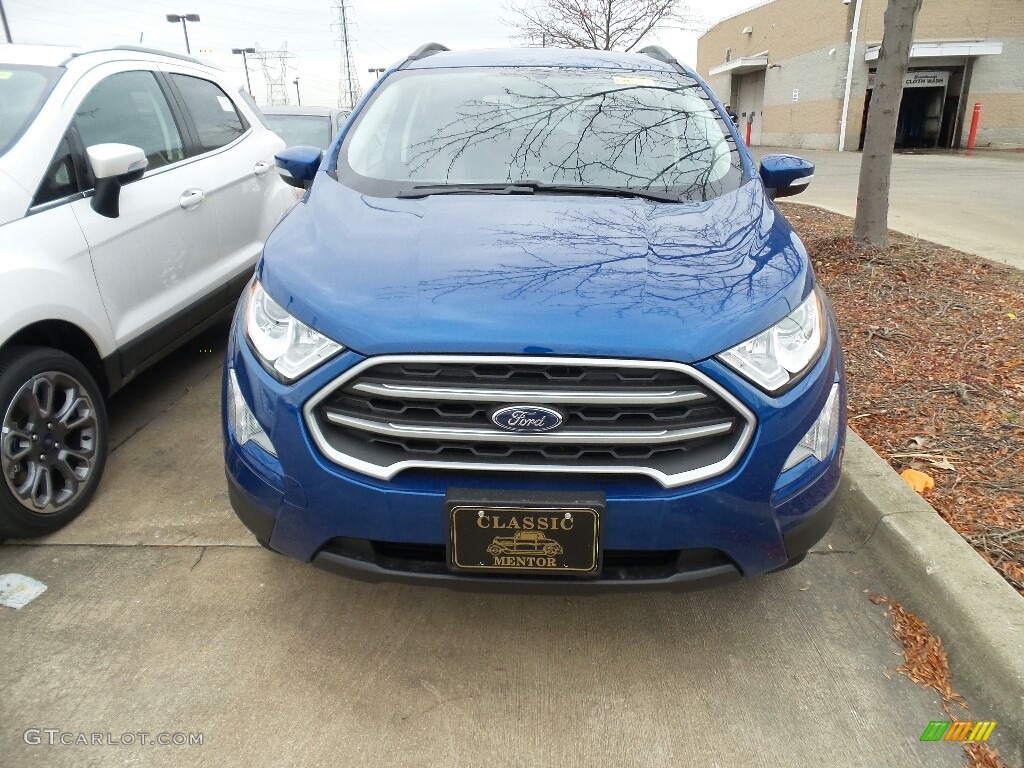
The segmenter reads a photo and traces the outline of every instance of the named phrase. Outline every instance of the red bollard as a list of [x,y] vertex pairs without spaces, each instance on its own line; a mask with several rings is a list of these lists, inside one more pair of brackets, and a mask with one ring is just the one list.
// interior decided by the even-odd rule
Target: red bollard
[[745,142],[748,147],[751,145],[752,127],[753,120],[752,118],[747,121],[746,128]]
[[969,135],[967,148],[968,150],[967,154],[971,155],[976,143],[976,138],[980,120],[981,108],[981,103],[975,103],[974,106],[972,120]]

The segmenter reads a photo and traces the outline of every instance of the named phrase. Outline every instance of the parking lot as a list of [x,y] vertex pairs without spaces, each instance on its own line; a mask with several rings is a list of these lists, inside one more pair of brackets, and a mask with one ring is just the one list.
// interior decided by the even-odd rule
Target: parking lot
[[[892,591],[858,537],[846,529],[840,498],[839,523],[802,565],[786,572],[706,592],[569,598],[463,594],[423,588],[355,583],[262,550],[234,516],[227,502],[217,426],[224,329],[214,330],[168,359],[120,394],[112,403],[112,454],[98,497],[82,518],[51,538],[0,546],[2,570],[30,575],[48,584],[48,591],[23,609],[0,611],[3,645],[0,751],[5,766],[212,765],[531,765],[960,766],[959,746],[918,742],[928,721],[945,718],[935,696],[894,671],[901,659],[887,619],[866,593]],[[34,728],[120,740],[124,734],[202,734],[202,745],[93,745],[25,744],[25,730]]]
[[[1021,215],[1021,201],[1024,197],[1024,153],[980,151],[971,156],[950,152],[902,153],[894,154],[890,193],[889,228],[1024,269],[1024,256],[1019,245],[1024,239],[1024,219]],[[815,164],[815,176],[806,193],[792,200],[798,203],[820,206],[851,217],[856,213],[861,153],[756,147],[751,149],[757,159],[767,153],[787,152],[806,158]]]
[[[379,76],[395,95],[366,100],[336,153],[272,135],[248,91],[189,56],[123,48],[77,53],[14,44],[0,79],[21,109],[0,167],[0,295],[0,475],[0,545],[0,591],[22,575],[47,587],[19,609],[0,607],[0,768],[121,765],[614,766],[963,766],[959,745],[920,741],[930,722],[966,717],[897,671],[903,658],[880,594],[927,618],[948,640],[955,685],[973,698],[969,717],[1006,720],[990,741],[1012,760],[1022,755],[1006,733],[1020,724],[1019,603],[999,602],[1011,588],[859,439],[851,435],[841,473],[844,377],[838,325],[815,285],[808,257],[769,201],[806,182],[811,167],[792,158],[764,159],[762,184],[749,182],[708,114],[665,50],[648,49],[640,66],[616,53],[525,49],[463,53],[428,43]],[[1021,168],[1018,158],[897,157],[891,223],[906,232],[1019,264]],[[301,562],[317,554],[364,567],[449,577],[444,558],[498,587],[579,571],[607,585],[770,570],[800,558],[816,540],[805,562],[790,570],[699,592],[572,596],[488,594],[352,581]],[[802,152],[816,162],[818,180],[802,200],[851,214],[859,155]],[[261,547],[229,503],[220,417],[225,364],[231,417],[227,453],[234,508],[286,558]],[[933,194],[951,185],[976,204],[969,228],[958,198]],[[247,285],[228,359],[224,324]],[[326,108],[317,136],[337,129],[338,112]],[[519,135],[508,118],[549,126]],[[865,486],[897,487],[868,500]]]

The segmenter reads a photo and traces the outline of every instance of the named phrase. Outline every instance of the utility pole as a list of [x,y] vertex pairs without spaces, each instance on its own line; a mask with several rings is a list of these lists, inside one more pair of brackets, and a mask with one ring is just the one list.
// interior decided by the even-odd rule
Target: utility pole
[[2,0],[0,0],[0,19],[2,22],[6,40],[7,43],[13,43],[12,38]]
[[173,23],[181,23],[184,33],[187,53],[191,54],[189,40],[187,30],[187,21],[199,22],[201,17],[197,14],[192,13],[183,15],[175,14],[166,14],[166,21]]
[[855,0],[854,18],[851,33],[845,84],[845,88],[841,119],[838,151],[843,152],[845,148],[847,125],[852,87],[852,80],[857,48],[857,41],[863,0]]
[[255,54],[255,48],[251,47],[245,48],[232,48],[232,54],[241,54],[243,57],[243,65],[245,70],[247,86],[247,89],[250,95],[252,95],[249,70],[248,70],[246,54]]
[[297,76],[293,81],[296,89],[297,101],[297,105],[301,107],[301,97],[299,87],[299,79]]

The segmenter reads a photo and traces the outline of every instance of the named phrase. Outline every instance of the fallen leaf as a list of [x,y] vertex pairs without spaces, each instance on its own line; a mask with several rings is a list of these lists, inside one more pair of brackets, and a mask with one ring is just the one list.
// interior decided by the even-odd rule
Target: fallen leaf
[[1003,761],[998,751],[986,744],[976,742],[962,745],[963,751],[971,761],[970,768],[1009,768],[1008,764]]
[[947,715],[951,715],[951,705],[956,704],[968,710],[967,702],[953,689],[948,664],[948,658],[941,639],[932,634],[927,624],[917,616],[904,608],[898,601],[875,595],[869,598],[876,604],[885,603],[888,607],[887,615],[891,617],[893,634],[902,647],[903,664],[895,670],[914,682],[932,689],[941,696],[943,708]]
[[917,493],[922,494],[933,488],[935,484],[933,478],[927,474],[914,469],[905,469],[900,474],[901,478],[911,486]]

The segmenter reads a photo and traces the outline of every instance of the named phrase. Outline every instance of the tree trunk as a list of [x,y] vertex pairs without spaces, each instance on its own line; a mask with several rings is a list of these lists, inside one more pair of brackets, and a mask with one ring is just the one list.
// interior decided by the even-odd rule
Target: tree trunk
[[859,180],[856,216],[853,235],[856,242],[861,245],[882,248],[888,245],[888,212],[891,169],[898,117],[915,24],[923,0],[889,0],[884,19],[883,41],[879,52],[875,82],[869,108]]

